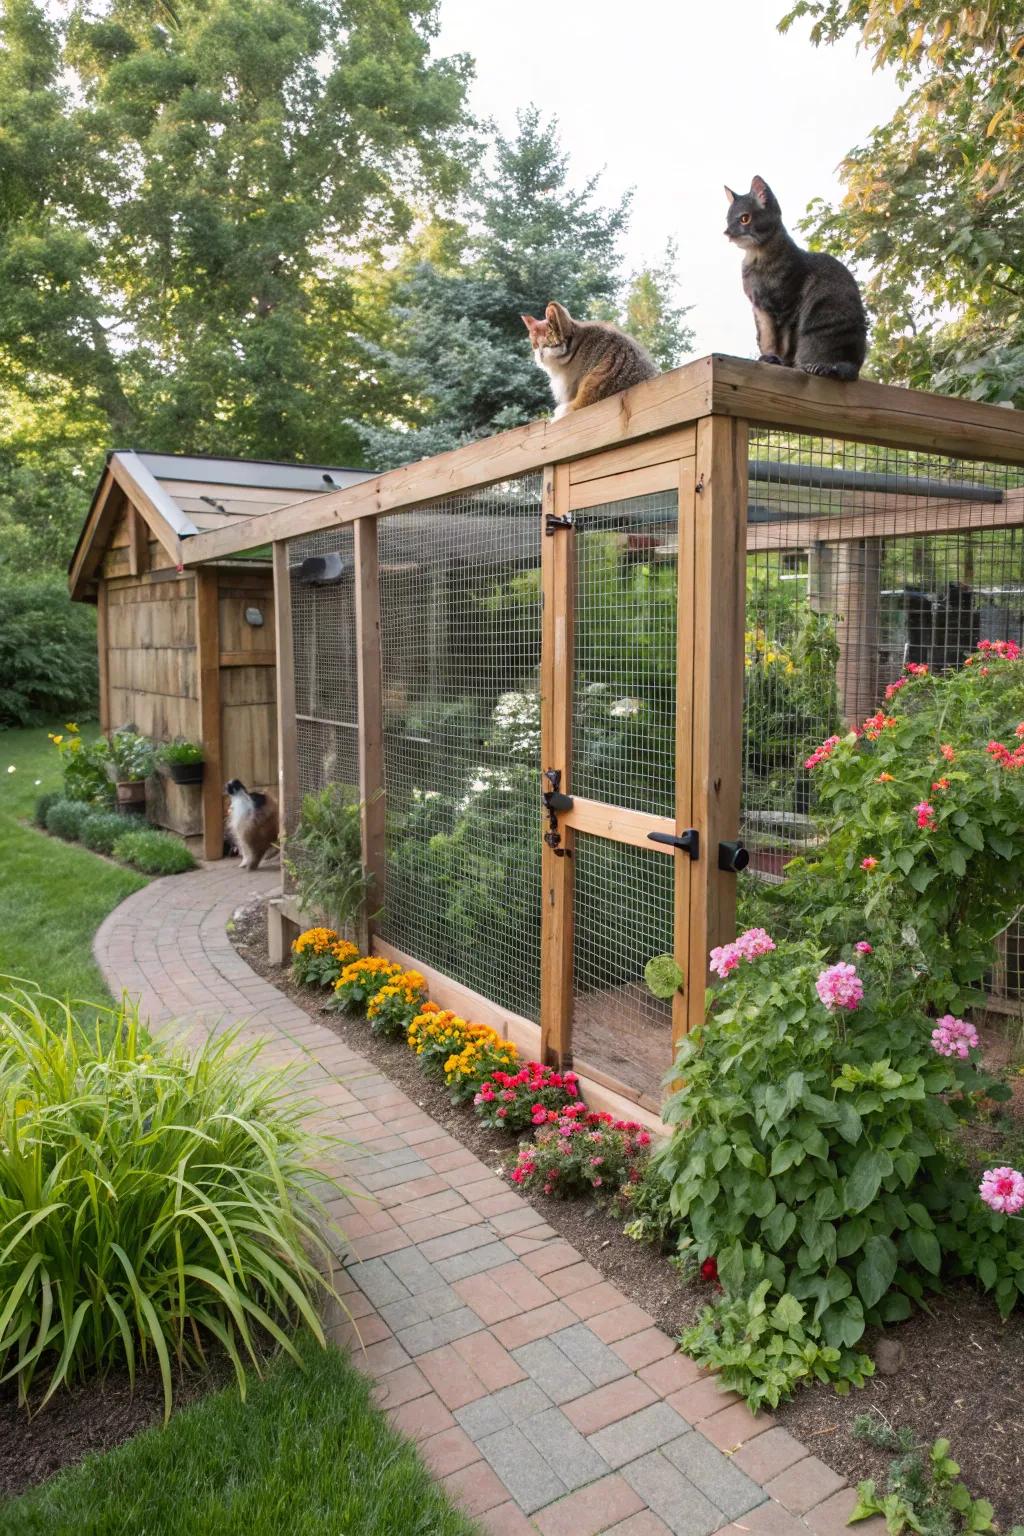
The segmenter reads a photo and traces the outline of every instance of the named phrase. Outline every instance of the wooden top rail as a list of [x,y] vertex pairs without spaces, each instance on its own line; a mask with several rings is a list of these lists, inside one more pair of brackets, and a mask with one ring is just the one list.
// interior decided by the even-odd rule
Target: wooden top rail
[[609,474],[613,449],[675,430],[709,415],[738,417],[754,424],[972,459],[1024,465],[1024,412],[865,381],[849,384],[802,374],[794,370],[712,354],[558,421],[540,420],[436,457],[422,460],[352,486],[310,498],[272,512],[180,541],[182,563],[190,567],[263,545],[391,512],[413,508],[553,465],[603,453]]

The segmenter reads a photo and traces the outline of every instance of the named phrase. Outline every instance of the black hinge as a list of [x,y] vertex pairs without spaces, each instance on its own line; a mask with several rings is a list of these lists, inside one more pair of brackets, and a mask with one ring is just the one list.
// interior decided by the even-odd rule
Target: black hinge
[[561,530],[574,528],[574,519],[572,514],[559,515],[548,513],[545,519],[545,534],[550,537]]
[[543,777],[549,782],[550,788],[542,793],[542,800],[549,823],[549,829],[544,835],[544,841],[560,857],[567,856],[569,851],[561,847],[561,837],[558,827],[558,814],[572,810],[574,802],[572,797],[560,791],[561,771],[556,769],[544,770]]

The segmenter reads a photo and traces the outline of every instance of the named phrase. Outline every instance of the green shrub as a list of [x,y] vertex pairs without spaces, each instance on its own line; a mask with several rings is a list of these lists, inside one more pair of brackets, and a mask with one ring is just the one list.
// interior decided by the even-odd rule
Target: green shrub
[[71,603],[63,576],[39,576],[27,579],[16,573],[4,573],[0,579],[0,676],[4,681],[0,694],[0,726],[15,727],[44,723],[49,719],[95,714],[97,698],[97,650],[95,610],[85,604]]
[[202,747],[192,742],[180,739],[161,745],[156,752],[156,756],[160,761],[169,765],[192,765],[204,762],[204,751]]
[[133,830],[133,822],[125,815],[113,811],[91,810],[81,825],[80,840],[88,849],[108,855],[112,854],[116,842],[127,833]]
[[45,793],[37,798],[33,813],[34,824],[41,829],[46,829],[48,812],[53,805],[66,797],[59,791]]
[[69,722],[61,732],[48,735],[60,758],[65,798],[110,806],[114,799],[114,787],[107,770],[110,757],[109,743],[102,736],[88,743],[74,722]]
[[148,777],[153,771],[155,759],[155,749],[152,741],[129,726],[123,726],[109,736],[109,756],[116,779],[120,782],[138,782]]
[[48,808],[45,825],[49,832],[67,841],[76,841],[80,839],[84,824],[93,812],[93,807],[84,801],[57,798]]
[[844,1000],[836,1002],[827,982],[836,970],[813,944],[771,943],[757,930],[738,941],[739,954],[712,956],[726,983],[715,995],[709,1021],[683,1041],[674,1066],[683,1085],[668,1101],[662,1117],[677,1129],[656,1163],[670,1187],[670,1209],[696,1241],[700,1257],[714,1256],[725,1296],[683,1340],[685,1348],[755,1406],[776,1405],[796,1383],[813,1375],[845,1387],[862,1380],[870,1365],[855,1349],[867,1326],[896,1322],[940,1286],[943,1273],[979,1273],[982,1261],[1009,1310],[1017,1296],[1016,1275],[1024,1270],[1024,1231],[998,1248],[1007,1221],[973,1201],[974,1221],[957,1221],[970,1187],[949,1161],[950,1136],[982,1096],[1005,1096],[1005,1089],[982,1074],[972,1060],[938,1055],[918,999],[918,981],[899,950],[844,954]]
[[305,796],[296,832],[288,839],[285,866],[296,881],[301,906],[310,912],[328,916],[341,929],[363,916],[369,880],[362,863],[360,802],[355,791],[342,784],[331,784],[318,793]]
[[196,861],[187,846],[173,834],[145,828],[122,833],[112,845],[113,856],[149,875],[162,876],[186,872],[196,867]]
[[[906,1425],[896,1431],[880,1416],[868,1413],[856,1416],[851,1427],[855,1437],[893,1456],[888,1469],[885,1494],[878,1494],[874,1480],[861,1481],[857,1486],[858,1500],[848,1524],[882,1515],[892,1536],[900,1536],[908,1529],[922,1536],[947,1536],[995,1531],[992,1505],[985,1499],[974,1500],[965,1484],[959,1480],[960,1465],[950,1457],[950,1441],[938,1438],[931,1446],[916,1444],[912,1431]],[[1010,1536],[1016,1536],[1023,1528],[1015,1526]]]
[[[305,1131],[292,1073],[254,1071],[258,1048],[237,1050],[234,1035],[219,1036],[187,1054],[144,1041],[136,1013],[125,1004],[96,1025],[93,1043],[68,1006],[29,994],[0,998],[0,1235],[0,1373],[16,1380],[21,1402],[42,1388],[44,1401],[65,1384],[124,1366],[133,1380],[137,1369],[159,1367],[169,1414],[175,1365],[199,1361],[209,1345],[219,1343],[230,1357],[244,1393],[246,1359],[258,1367],[259,1348],[271,1338],[294,1355],[287,1329],[297,1320],[323,1341],[312,1298],[327,1287],[314,1258],[327,1255],[310,1193],[325,1146]],[[112,1043],[100,1050],[101,1032]]]

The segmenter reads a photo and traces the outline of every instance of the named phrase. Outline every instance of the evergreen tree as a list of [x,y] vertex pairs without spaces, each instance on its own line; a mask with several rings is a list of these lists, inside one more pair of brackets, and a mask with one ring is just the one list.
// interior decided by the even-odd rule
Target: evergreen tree
[[385,467],[430,455],[545,414],[552,404],[546,376],[533,364],[521,313],[539,314],[555,298],[581,319],[614,310],[620,287],[618,243],[627,222],[629,197],[610,209],[596,201],[597,177],[576,188],[571,185],[567,157],[559,146],[556,120],[544,121],[535,107],[520,113],[514,139],[495,138],[492,166],[471,198],[463,228],[428,229],[421,247],[393,273],[388,332],[369,348],[368,362],[378,376],[394,380],[402,398],[391,424],[361,430],[367,461]]
[[670,240],[667,244],[663,262],[640,269],[631,277],[620,322],[623,329],[641,343],[660,367],[667,371],[678,367],[686,354],[692,351],[693,332],[684,322],[690,308],[679,305],[676,299],[676,274],[678,254],[675,242]]

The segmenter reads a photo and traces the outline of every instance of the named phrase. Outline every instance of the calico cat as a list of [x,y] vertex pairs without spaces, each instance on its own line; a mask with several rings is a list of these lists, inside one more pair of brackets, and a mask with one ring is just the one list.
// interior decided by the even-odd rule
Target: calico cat
[[556,405],[555,419],[615,394],[659,373],[658,368],[640,345],[612,324],[574,320],[563,305],[552,302],[547,305],[543,321],[526,314],[521,317],[530,334],[535,363],[547,373]]
[[729,205],[725,235],[745,252],[741,275],[744,291],[752,304],[761,361],[796,368],[808,373],[850,381],[857,379],[866,355],[867,321],[857,281],[847,268],[830,255],[805,251],[796,244],[782,224],[780,204],[762,177],[754,176],[749,193],[737,195],[727,186],[725,190]]
[[228,838],[237,848],[241,856],[240,868],[255,870],[270,847],[278,841],[279,829],[277,807],[273,797],[256,791],[249,792],[240,780],[233,779],[224,786],[230,801],[227,822]]

